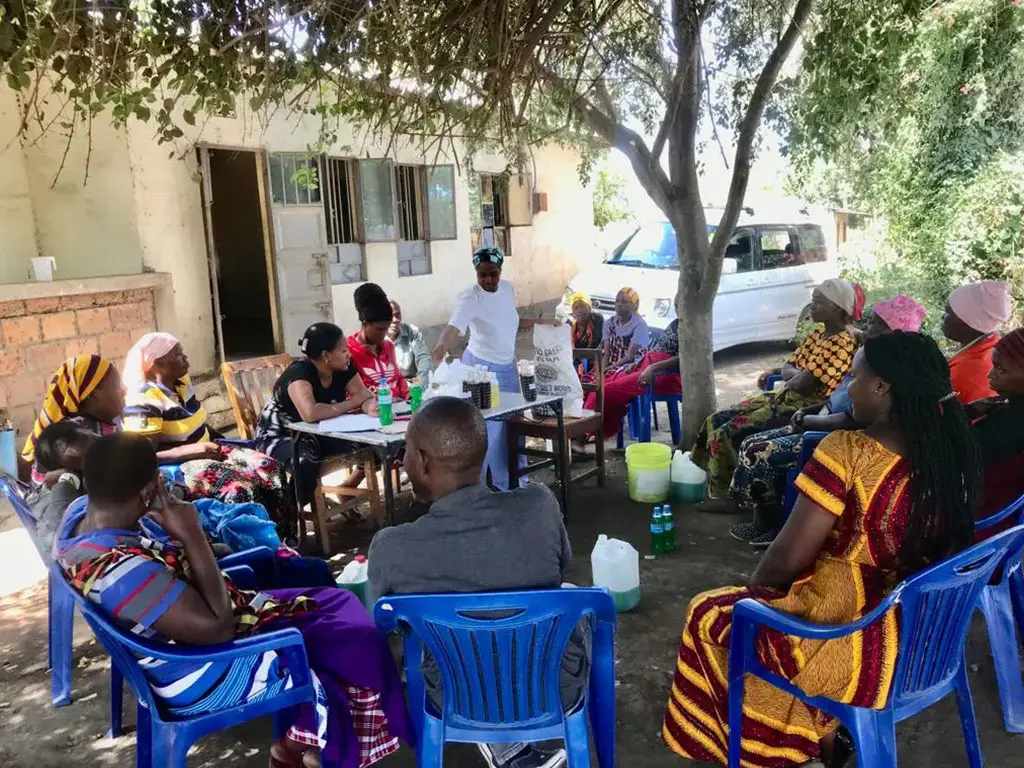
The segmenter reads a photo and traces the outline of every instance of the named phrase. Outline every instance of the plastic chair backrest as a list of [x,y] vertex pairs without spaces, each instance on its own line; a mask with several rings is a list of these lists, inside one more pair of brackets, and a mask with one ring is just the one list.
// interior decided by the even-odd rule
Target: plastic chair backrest
[[112,624],[94,605],[71,586],[58,565],[51,565],[51,579],[59,580],[68,588],[64,591],[69,593],[99,641],[111,657],[112,663],[121,672],[140,704],[157,716],[159,713],[150,686],[139,663],[139,657],[132,652],[131,645],[144,644],[156,655],[160,650],[156,643],[150,643],[142,638],[128,637],[128,633]]
[[1010,518],[1015,518],[1015,524],[1018,525],[1024,523],[1024,493],[1001,510],[987,517],[976,521],[975,526],[975,531],[980,531],[985,530],[1005,521]]
[[[378,625],[384,632],[405,624],[437,662],[445,694],[443,718],[447,724],[456,728],[485,730],[503,726],[542,728],[561,724],[564,717],[559,685],[560,665],[571,634],[582,617],[615,624],[616,614],[611,596],[599,588],[492,593],[391,596],[379,599],[375,611]],[[480,613],[497,614],[502,618],[482,617]],[[412,707],[422,706],[421,702],[411,702]]]
[[947,682],[957,671],[962,657],[967,631],[980,595],[996,568],[1015,555],[1019,558],[1024,544],[1024,527],[1016,527],[973,546],[955,556],[928,568],[898,586],[890,597],[900,603],[900,648],[892,689],[893,704],[898,708],[928,694],[930,690]]
[[266,403],[271,398],[274,385],[281,374],[292,362],[292,358],[286,354],[226,362],[221,367],[226,389],[240,436],[244,440],[251,440],[255,435],[259,415]]
[[48,562],[47,554],[43,551],[37,535],[37,522],[28,505],[26,499],[29,488],[16,479],[9,476],[0,475],[0,492],[5,496],[23,525],[27,529],[32,540],[44,563]]

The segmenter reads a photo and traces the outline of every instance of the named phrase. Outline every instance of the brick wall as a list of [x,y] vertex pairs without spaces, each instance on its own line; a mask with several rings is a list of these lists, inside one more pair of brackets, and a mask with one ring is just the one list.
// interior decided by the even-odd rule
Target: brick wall
[[66,358],[81,354],[102,354],[120,367],[129,348],[142,334],[156,329],[153,289],[124,290],[18,300],[0,301],[0,409],[5,407],[19,432],[19,443],[31,428],[52,375]]

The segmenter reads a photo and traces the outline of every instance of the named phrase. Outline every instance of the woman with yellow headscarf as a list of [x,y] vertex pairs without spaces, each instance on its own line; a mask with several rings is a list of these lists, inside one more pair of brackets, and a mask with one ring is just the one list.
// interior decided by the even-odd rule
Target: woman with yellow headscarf
[[573,347],[579,349],[593,349],[598,347],[603,339],[604,323],[603,316],[593,311],[590,299],[587,295],[581,292],[576,292],[569,298],[569,305],[573,315],[572,328],[572,339]]
[[35,466],[35,443],[42,431],[51,424],[63,421],[72,421],[97,434],[109,434],[118,430],[125,401],[120,374],[115,366],[108,360],[97,355],[81,355],[67,359],[55,372],[48,389],[40,412],[22,451],[22,459],[33,466],[33,481],[40,485],[44,478]]

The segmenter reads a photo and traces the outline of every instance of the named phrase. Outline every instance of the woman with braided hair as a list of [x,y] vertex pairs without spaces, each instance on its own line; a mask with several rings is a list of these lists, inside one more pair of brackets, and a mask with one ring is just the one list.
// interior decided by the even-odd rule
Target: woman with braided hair
[[[756,568],[748,586],[723,588],[698,595],[689,606],[663,731],[668,746],[682,756],[699,761],[727,762],[728,659],[732,608],[740,599],[753,598],[799,618],[821,624],[850,624],[874,609],[899,581],[971,543],[974,514],[980,494],[980,457],[964,409],[952,392],[948,364],[932,338],[898,331],[867,340],[855,356],[849,392],[856,422],[867,426],[861,431],[835,431],[822,442],[796,482],[800,495],[791,516]],[[809,694],[863,707],[880,707],[887,699],[896,662],[899,617],[894,609],[870,627],[848,636],[824,641],[790,637],[765,629],[757,636],[757,653],[770,669]],[[820,758],[828,768],[846,765],[853,745],[836,721],[761,680],[750,677],[745,686],[742,764],[756,768],[798,765]]]

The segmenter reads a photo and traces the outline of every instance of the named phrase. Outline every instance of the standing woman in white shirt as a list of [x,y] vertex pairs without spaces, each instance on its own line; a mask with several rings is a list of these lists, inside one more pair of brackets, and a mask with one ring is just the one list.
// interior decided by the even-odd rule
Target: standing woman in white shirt
[[[476,283],[468,287],[458,295],[452,316],[433,351],[435,368],[442,360],[457,338],[470,331],[470,339],[461,360],[465,365],[482,366],[496,374],[501,392],[520,393],[520,387],[515,351],[517,334],[520,330],[532,327],[538,320],[521,319],[516,307],[515,291],[511,283],[501,279],[504,257],[499,247],[483,247],[473,253],[473,262],[476,273]],[[504,490],[508,490],[508,468],[504,426],[502,422],[488,421],[488,452],[484,469],[484,476],[490,470],[492,484]]]

